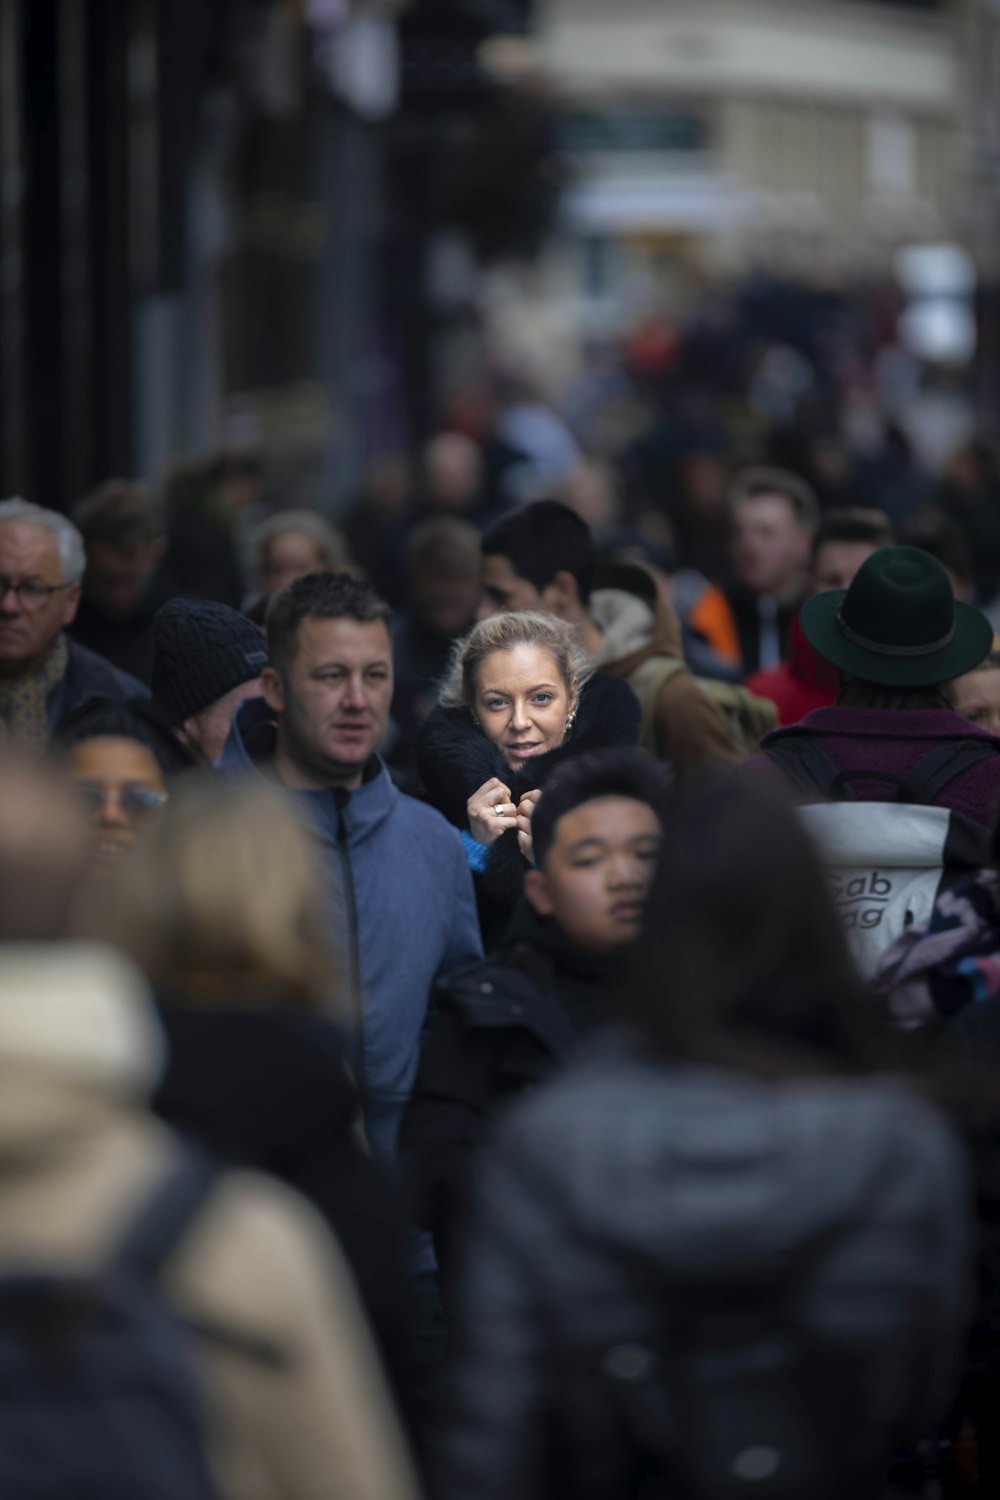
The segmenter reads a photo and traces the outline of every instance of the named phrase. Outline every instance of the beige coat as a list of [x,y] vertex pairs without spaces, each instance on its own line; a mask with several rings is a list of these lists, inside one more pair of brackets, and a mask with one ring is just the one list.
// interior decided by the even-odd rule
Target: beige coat
[[[417,1489],[345,1263],[324,1225],[298,1196],[263,1175],[235,1171],[220,1182],[167,1269],[165,1287],[180,1313],[275,1343],[291,1356],[291,1366],[275,1370],[205,1341],[199,1347],[205,1386],[209,1456],[222,1500],[413,1500]],[[15,1264],[81,1270],[101,1264],[171,1158],[173,1139],[147,1112],[144,1102],[158,1070],[159,1032],[141,977],[108,949],[67,946],[0,949],[0,1274]]]

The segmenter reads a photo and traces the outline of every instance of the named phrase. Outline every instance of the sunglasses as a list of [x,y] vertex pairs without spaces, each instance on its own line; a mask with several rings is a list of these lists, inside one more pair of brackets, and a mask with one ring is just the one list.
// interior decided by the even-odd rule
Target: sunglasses
[[[150,788],[139,785],[127,785],[118,794],[119,805],[127,818],[139,821],[149,820],[161,812],[169,797]],[[85,807],[92,816],[98,816],[104,809],[110,790],[100,783],[91,781],[77,781],[75,789]]]

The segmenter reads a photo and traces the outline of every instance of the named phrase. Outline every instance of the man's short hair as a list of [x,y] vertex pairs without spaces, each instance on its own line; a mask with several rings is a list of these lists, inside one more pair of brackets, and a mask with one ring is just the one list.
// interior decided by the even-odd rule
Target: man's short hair
[[742,503],[762,496],[779,495],[789,502],[800,524],[813,532],[819,523],[820,515],[819,505],[814,491],[806,481],[792,472],[777,468],[755,466],[744,470],[735,477],[729,492],[729,507],[732,512]]
[[270,659],[279,672],[286,672],[295,656],[300,626],[305,619],[347,619],[360,623],[383,621],[388,628],[391,610],[367,582],[348,572],[319,572],[303,576],[276,593],[268,609],[265,622]]
[[540,592],[548,586],[559,571],[568,571],[576,581],[581,604],[588,605],[599,551],[588,526],[569,506],[555,500],[541,500],[528,505],[499,521],[482,538],[482,556],[499,555],[506,557],[517,574],[526,579]]
[[81,499],[72,509],[72,518],[88,547],[94,542],[103,543],[119,551],[130,552],[140,545],[158,540],[165,535],[165,518],[162,506],[150,487],[141,483],[114,478],[107,481]]
[[827,513],[819,523],[813,539],[812,558],[814,563],[821,547],[827,543],[853,543],[870,545],[876,549],[892,545],[895,540],[894,529],[888,516],[877,508],[859,506],[840,509]]
[[547,779],[532,816],[532,839],[534,859],[537,866],[543,869],[557,836],[557,826],[562,817],[583,805],[602,797],[622,797],[650,805],[662,823],[672,777],[664,765],[641,749],[630,747],[614,747],[577,755],[563,764]]
[[31,525],[49,532],[55,539],[59,557],[61,582],[65,584],[75,584],[80,582],[84,573],[86,560],[83,539],[77,527],[65,516],[58,512],[38,506],[19,497],[14,497],[0,503],[0,525],[13,522]]

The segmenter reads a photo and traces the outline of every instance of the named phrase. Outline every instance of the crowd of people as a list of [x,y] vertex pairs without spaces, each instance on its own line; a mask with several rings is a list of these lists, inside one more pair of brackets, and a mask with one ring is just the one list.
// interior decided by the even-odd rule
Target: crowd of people
[[[570,420],[509,398],[487,441],[457,423],[428,446],[415,494],[384,473],[339,530],[317,512],[269,507],[259,458],[236,454],[154,488],[113,479],[63,515],[14,498],[0,506],[0,1495],[44,1500],[322,1500],[724,1500],[1000,1494],[1000,674],[989,613],[1000,556],[981,552],[1000,491],[984,457],[973,499],[929,484],[882,506],[875,483],[818,492],[809,466],[779,467],[767,450],[729,473],[720,499],[697,445],[675,445],[668,467],[682,497],[656,506],[604,457],[581,457]],[[645,350],[645,398],[671,377]]]

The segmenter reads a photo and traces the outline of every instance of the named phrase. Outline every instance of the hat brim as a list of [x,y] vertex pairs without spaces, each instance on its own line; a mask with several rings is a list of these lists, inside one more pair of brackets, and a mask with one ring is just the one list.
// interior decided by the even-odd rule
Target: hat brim
[[819,655],[848,674],[880,685],[917,688],[945,683],[972,670],[986,658],[993,646],[993,626],[977,608],[955,601],[955,632],[946,647],[920,655],[897,656],[870,649],[848,639],[838,625],[837,616],[846,595],[845,589],[820,594],[802,605],[800,624],[805,638]]

